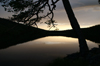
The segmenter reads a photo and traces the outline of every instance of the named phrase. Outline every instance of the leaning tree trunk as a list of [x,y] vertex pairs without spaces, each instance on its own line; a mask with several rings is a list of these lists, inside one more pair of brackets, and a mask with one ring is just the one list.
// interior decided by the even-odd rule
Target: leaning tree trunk
[[90,50],[89,49],[86,42],[85,38],[84,38],[82,33],[80,29],[80,27],[78,23],[77,19],[76,19],[70,4],[69,1],[70,0],[62,0],[63,4],[67,14],[70,21],[70,23],[78,38],[79,42],[80,53],[84,56],[86,54],[88,54],[86,53]]

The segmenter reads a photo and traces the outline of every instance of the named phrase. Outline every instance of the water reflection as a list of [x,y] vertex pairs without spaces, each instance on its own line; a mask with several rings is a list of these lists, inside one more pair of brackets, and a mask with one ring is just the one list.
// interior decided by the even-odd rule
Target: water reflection
[[[29,66],[41,66],[49,62],[58,57],[64,57],[68,54],[75,53],[73,52],[78,52],[79,50],[78,40],[77,39],[64,37],[58,36],[60,37],[47,37],[35,40],[36,41],[31,41],[26,43],[15,45],[17,46],[8,47],[10,48],[0,50],[0,60],[1,64],[0,66],[26,66],[24,65]],[[87,40],[87,41],[89,48],[90,49],[94,47],[98,47],[96,43],[92,42]]]

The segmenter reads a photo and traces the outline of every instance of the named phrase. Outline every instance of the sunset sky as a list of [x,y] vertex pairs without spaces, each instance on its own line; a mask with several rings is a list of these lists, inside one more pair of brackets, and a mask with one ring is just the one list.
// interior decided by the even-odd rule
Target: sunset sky
[[[3,49],[0,49],[0,60],[1,64],[5,64],[5,66],[9,66],[8,64],[10,63],[10,65],[11,66],[12,63],[12,66],[16,65],[17,66],[16,64],[20,64],[18,66],[21,64],[27,64],[22,66],[38,66],[39,64],[43,64],[47,63],[56,58],[60,57],[64,57],[72,53],[79,52],[79,43],[77,38],[66,37],[58,36],[48,36],[50,37],[46,37],[34,40],[19,44]],[[82,29],[83,28],[93,26],[99,24],[100,26],[100,3],[99,5],[98,0],[69,0],[70,2],[76,17]],[[56,20],[58,25],[57,26],[58,29],[61,30],[71,29],[70,23],[68,19],[67,15],[64,9],[62,2],[62,0],[61,0],[57,3],[57,7],[55,11],[54,10],[55,15],[54,19]],[[13,14],[11,13],[5,12],[3,7],[0,6],[0,18],[7,18]],[[89,49],[90,49],[94,47],[98,47],[97,43],[87,40],[86,39]],[[38,27],[42,29],[49,30],[49,29],[46,24],[38,24]],[[54,28],[52,29],[50,30],[52,30],[56,29]],[[35,36],[34,33],[33,35]],[[32,64],[32,65],[28,65],[31,64]],[[36,65],[33,64],[38,64]]]
[[[79,23],[82,28],[85,27],[87,27],[95,25],[100,24],[99,20],[100,22],[100,3],[99,5],[98,0],[69,0],[70,2],[76,17]],[[62,1],[60,1],[57,3],[57,7],[55,11],[54,10],[55,16],[55,18],[54,18],[58,23],[57,22],[58,26],[57,26],[60,30],[71,29],[71,27],[67,16],[65,11],[63,7]],[[7,18],[9,16],[11,16],[11,13],[5,12],[3,8],[1,6],[0,9],[0,17]],[[40,28],[48,30],[50,28],[47,28],[47,25],[41,24],[40,23],[39,28]]]

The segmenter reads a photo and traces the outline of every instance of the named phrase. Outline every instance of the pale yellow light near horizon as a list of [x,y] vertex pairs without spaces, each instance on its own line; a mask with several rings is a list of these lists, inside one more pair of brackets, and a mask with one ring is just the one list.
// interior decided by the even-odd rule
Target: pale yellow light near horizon
[[[72,28],[69,21],[65,23],[56,23],[59,24],[55,27],[53,27],[50,29],[51,28],[47,26],[49,25],[43,24],[38,24],[38,28],[46,30],[50,30],[48,29],[52,30],[59,29],[58,31],[67,30],[73,29]],[[80,25],[80,28],[86,28],[94,26],[94,24],[89,24],[91,25]]]
[[[61,36],[47,36],[49,37],[40,38],[35,40],[30,43],[32,43],[36,42],[37,43],[51,44],[63,44],[72,43],[77,42],[78,44],[78,39],[76,38],[67,37]],[[39,41],[40,42],[38,42],[38,41]],[[72,41],[73,41],[74,42],[72,42]]]
[[51,28],[46,25],[40,25],[39,27],[40,29],[49,30],[49,29],[52,30],[60,29],[57,31],[65,30],[72,29],[70,25],[59,25],[61,24],[57,25],[59,26],[53,27],[50,29]]

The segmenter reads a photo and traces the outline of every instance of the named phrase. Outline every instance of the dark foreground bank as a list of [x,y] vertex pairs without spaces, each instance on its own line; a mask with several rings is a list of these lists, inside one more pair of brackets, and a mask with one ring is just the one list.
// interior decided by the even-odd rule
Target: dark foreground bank
[[80,53],[74,53],[67,56],[63,58],[59,58],[55,60],[47,65],[45,66],[100,66],[100,48],[94,48],[90,50],[86,56],[87,57],[81,57]]

